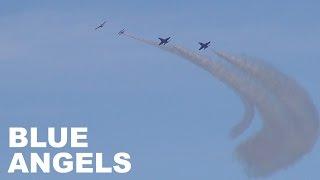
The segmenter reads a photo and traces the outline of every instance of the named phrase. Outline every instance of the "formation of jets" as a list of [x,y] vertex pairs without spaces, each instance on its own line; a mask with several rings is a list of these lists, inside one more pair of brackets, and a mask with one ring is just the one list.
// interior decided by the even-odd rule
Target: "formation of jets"
[[[207,49],[210,45],[211,42],[210,41],[206,43],[199,42],[199,44],[201,47],[200,46],[199,50],[203,50]],[[166,38],[158,38],[160,41],[159,46],[164,45],[165,45],[170,42],[168,41],[172,38],[170,37]]]
[[[165,45],[169,43],[171,39],[171,37],[167,37],[169,38],[158,38],[160,41],[158,45],[161,46],[161,45]],[[200,45],[199,51],[207,49],[210,45],[211,41],[205,43],[199,42],[199,46]],[[106,23],[106,21],[104,21],[104,22],[100,24],[100,25],[95,28],[95,30],[102,28],[103,28]],[[125,29],[122,29],[122,30],[118,32],[119,37],[120,36],[124,34],[125,33]]]

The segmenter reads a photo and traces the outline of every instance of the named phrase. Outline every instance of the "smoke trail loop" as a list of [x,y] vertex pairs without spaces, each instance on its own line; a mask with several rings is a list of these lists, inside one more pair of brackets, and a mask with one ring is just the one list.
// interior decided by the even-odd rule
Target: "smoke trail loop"
[[239,123],[233,130],[235,136],[239,135],[248,127],[252,120],[250,113],[250,108],[256,107],[261,117],[263,125],[260,131],[256,134],[240,144],[236,149],[236,153],[240,161],[245,165],[248,175],[254,177],[262,177],[269,176],[275,172],[288,167],[298,160],[312,149],[318,137],[319,121],[318,113],[307,93],[299,85],[283,74],[267,66],[259,65],[242,60],[224,53],[215,53],[232,64],[247,75],[251,77],[250,80],[243,75],[235,72],[230,68],[221,63],[214,61],[176,45],[169,44],[164,46],[158,46],[156,42],[145,40],[126,33],[126,36],[182,57],[212,74],[218,79],[229,86],[244,99],[244,103],[248,103],[247,111],[249,117]]

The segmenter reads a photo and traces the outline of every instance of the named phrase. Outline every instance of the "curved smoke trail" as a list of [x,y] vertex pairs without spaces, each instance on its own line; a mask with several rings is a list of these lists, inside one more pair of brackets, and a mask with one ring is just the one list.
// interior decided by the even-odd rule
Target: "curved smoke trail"
[[[236,149],[237,156],[245,165],[248,175],[254,177],[259,177],[268,176],[279,170],[284,169],[295,162],[312,149],[318,137],[319,120],[318,113],[307,94],[299,85],[282,74],[275,70],[266,66],[258,66],[254,64],[247,65],[240,60],[225,53],[216,53],[218,55],[237,67],[247,74],[240,74],[233,71],[222,63],[216,62],[180,47],[175,45],[158,46],[156,42],[141,39],[129,34],[124,34],[127,36],[162,49],[182,57],[199,66],[213,75],[220,80],[228,85],[244,98],[244,102],[248,102],[249,109],[254,105],[259,112],[263,123],[261,130],[254,136],[239,145]],[[253,118],[250,117],[243,121],[237,126],[239,130],[236,135],[240,134],[247,128]],[[250,76],[253,80],[245,77]]]
[[[230,137],[234,139],[241,135],[245,130],[249,128],[250,125],[253,120],[255,112],[254,109],[254,105],[247,96],[239,91],[235,90],[235,93],[239,95],[244,106],[244,114],[240,122],[234,126],[230,132]],[[173,48],[169,49],[167,44],[167,46],[159,46],[157,42],[151,41],[141,38],[135,36],[128,33],[124,33],[124,35],[141,42],[154,46],[161,49],[169,51],[169,52],[173,50]],[[182,53],[177,55],[182,56],[188,59],[188,57],[184,56],[187,53]],[[187,52],[186,49],[185,52]],[[190,56],[195,56],[193,55],[192,55]]]
[[234,139],[241,135],[241,134],[245,132],[245,130],[249,128],[251,123],[252,123],[255,113],[254,104],[250,100],[239,93],[238,93],[241,99],[244,106],[245,113],[244,114],[241,121],[233,127],[230,133],[230,137]]
[[266,88],[273,92],[295,115],[299,119],[306,119],[312,121],[313,126],[311,128],[304,128],[305,123],[301,124],[300,128],[305,129],[302,134],[309,133],[315,138],[317,138],[319,124],[318,119],[318,113],[311,99],[308,94],[299,84],[289,77],[280,72],[275,68],[260,61],[256,61],[245,58],[239,58],[222,52],[218,52],[214,51],[219,57],[221,57],[230,63],[234,65],[243,71],[254,77],[263,84],[265,84],[265,88]]
[[[270,128],[268,133],[281,134],[282,140],[277,138],[278,142],[271,139],[270,138],[269,147],[282,147],[282,152],[274,153],[274,157],[278,159],[277,165],[274,162],[273,167],[278,169],[278,166],[287,166],[297,160],[305,154],[312,150],[312,148],[316,142],[319,134],[319,115],[311,99],[305,90],[292,79],[288,77],[274,68],[262,62],[251,60],[247,58],[240,58],[221,52],[214,52],[220,57],[247,73],[259,81],[271,92],[278,98],[283,107],[283,111],[287,112],[288,122],[282,122],[281,127],[276,127],[279,131]],[[259,141],[259,139],[254,139],[241,145],[238,148],[238,152],[247,159],[252,159],[249,161],[255,161],[250,154],[255,147],[254,142]],[[264,124],[271,127],[274,126],[273,122],[266,121]],[[267,167],[267,159],[263,162]],[[286,149],[292,153],[286,153]],[[262,157],[262,154],[258,155]],[[284,128],[283,130],[279,128]],[[273,151],[268,151],[269,153]]]

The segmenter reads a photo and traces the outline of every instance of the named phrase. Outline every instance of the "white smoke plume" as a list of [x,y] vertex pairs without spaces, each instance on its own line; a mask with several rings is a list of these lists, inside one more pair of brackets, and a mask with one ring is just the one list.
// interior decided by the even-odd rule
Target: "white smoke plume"
[[[184,58],[204,69],[229,86],[242,98],[247,110],[243,119],[233,130],[232,133],[235,137],[241,134],[251,123],[253,116],[255,106],[260,115],[263,123],[261,130],[256,134],[240,144],[236,149],[235,152],[240,161],[244,164],[248,176],[253,177],[264,177],[269,176],[278,171],[287,168],[301,158],[312,149],[318,137],[319,123],[319,115],[308,94],[297,83],[275,69],[269,66],[245,59],[241,59],[222,52],[215,52],[218,56],[226,60],[240,70],[243,74],[235,72],[229,67],[224,64],[217,61],[212,61],[208,58],[192,52],[176,45],[168,44],[164,46],[158,46],[158,42],[148,41],[126,33],[125,35],[142,42],[155,46]],[[245,77],[250,75],[250,78]]]

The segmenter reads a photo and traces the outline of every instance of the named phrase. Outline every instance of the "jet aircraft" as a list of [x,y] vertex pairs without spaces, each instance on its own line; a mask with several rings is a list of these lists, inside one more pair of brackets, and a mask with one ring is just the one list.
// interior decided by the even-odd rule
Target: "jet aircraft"
[[120,36],[121,35],[125,33],[125,29],[121,29],[123,30],[119,31],[118,35]]
[[167,37],[169,38],[158,38],[161,42],[160,41],[159,45],[164,45],[168,43],[169,43],[169,41],[171,37]]
[[95,28],[95,30],[102,28],[103,28],[106,23],[106,21],[104,21],[104,22]]
[[199,42],[199,43],[201,47],[200,46],[199,50],[205,49],[204,50],[209,47],[211,42],[210,41],[206,43]]

